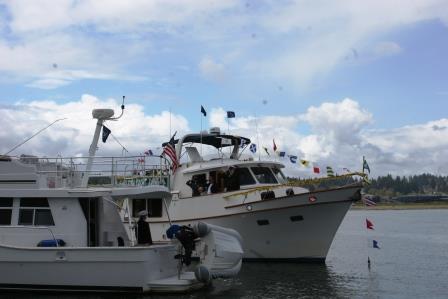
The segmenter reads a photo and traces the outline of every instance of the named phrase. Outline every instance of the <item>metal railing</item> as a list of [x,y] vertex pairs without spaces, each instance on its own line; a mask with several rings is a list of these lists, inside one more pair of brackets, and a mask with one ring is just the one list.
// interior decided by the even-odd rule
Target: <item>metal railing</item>
[[12,157],[22,163],[35,166],[38,177],[38,182],[41,187],[54,188],[62,188],[67,187],[72,188],[81,187],[82,178],[86,175],[89,175],[88,186],[110,186],[114,187],[156,185],[163,185],[169,187],[170,179],[170,164],[164,157],[154,156],[136,156],[114,157],[94,157],[91,171],[86,172],[86,168],[88,157],[61,157],[49,158],[51,157],[40,158],[32,156]]

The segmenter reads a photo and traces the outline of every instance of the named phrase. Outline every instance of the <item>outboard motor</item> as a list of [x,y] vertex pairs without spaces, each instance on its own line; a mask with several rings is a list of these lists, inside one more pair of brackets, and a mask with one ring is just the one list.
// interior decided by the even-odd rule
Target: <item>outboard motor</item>
[[195,249],[195,240],[199,237],[191,227],[185,226],[172,225],[167,231],[167,237],[171,238],[175,237],[182,245],[184,249],[185,254],[179,254],[174,257],[177,259],[181,259],[181,262],[187,266],[191,265],[191,259],[192,253]]

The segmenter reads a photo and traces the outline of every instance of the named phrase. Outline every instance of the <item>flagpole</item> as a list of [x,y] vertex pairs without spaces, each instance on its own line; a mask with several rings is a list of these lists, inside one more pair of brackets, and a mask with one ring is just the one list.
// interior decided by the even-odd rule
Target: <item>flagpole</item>
[[172,128],[171,123],[172,125],[171,121],[172,123],[171,114],[171,107],[169,107],[169,138],[171,138]]
[[201,112],[201,117],[200,115],[201,119],[201,123],[200,134],[200,145],[201,143],[200,147],[201,156],[202,158],[202,110]]
[[260,162],[261,159],[261,152],[260,154],[261,146],[259,140],[258,124],[257,115],[255,111],[255,120],[256,130],[257,140],[258,146],[260,150],[258,150],[258,156]]

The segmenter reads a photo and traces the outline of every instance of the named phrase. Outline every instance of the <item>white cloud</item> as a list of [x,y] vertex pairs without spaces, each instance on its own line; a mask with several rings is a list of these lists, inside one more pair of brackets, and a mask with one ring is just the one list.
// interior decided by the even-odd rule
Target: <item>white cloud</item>
[[199,69],[203,77],[207,79],[212,81],[219,82],[223,81],[225,77],[225,68],[223,64],[219,63],[216,62],[209,57],[204,57],[199,63]]
[[[0,133],[0,152],[4,153],[20,142],[55,120],[61,118],[68,118],[57,123],[15,151],[11,154],[25,153],[30,154],[53,156],[60,154],[67,155],[86,154],[92,138],[96,123],[90,114],[93,108],[110,108],[115,110],[116,114],[119,114],[120,102],[114,99],[102,100],[90,95],[83,95],[80,100],[61,104],[51,101],[35,101],[28,103],[17,103],[11,106],[0,107],[1,114],[0,125],[3,129]],[[135,104],[126,105],[125,113],[118,122],[108,122],[107,126],[112,130],[112,134],[133,154],[139,154],[149,147],[159,147],[161,143],[169,140],[169,131],[170,115],[167,110],[155,115],[145,115],[142,106]],[[182,115],[171,114],[172,131],[177,130],[181,135],[189,130],[188,121]],[[120,146],[110,139],[106,144],[100,144],[100,153],[120,153]]]
[[[262,146],[267,147],[272,154],[273,138],[280,151],[319,163],[320,166],[332,165],[338,173],[344,166],[352,170],[361,170],[362,156],[366,156],[374,176],[390,173],[398,175],[408,175],[426,172],[448,175],[448,119],[435,120],[422,124],[386,130],[377,130],[369,129],[373,116],[352,99],[345,99],[338,102],[326,102],[317,107],[310,107],[305,114],[288,116],[265,116],[256,118],[252,116],[238,116],[229,123],[230,133],[249,137],[257,145],[263,156]],[[50,101],[37,101],[0,107],[1,116],[0,123],[0,152],[4,153],[29,136],[59,118],[68,118],[57,123],[12,153],[17,155],[23,153],[49,156],[86,154],[96,125],[90,114],[93,108],[113,108],[118,115],[119,101],[112,99],[102,100],[90,95],[83,95],[80,100],[61,104]],[[146,115],[142,106],[130,103],[126,108],[124,116],[118,122],[106,122],[116,138],[134,154],[139,154],[149,147],[156,148],[169,139],[170,114],[167,110],[155,115]],[[221,108],[212,108],[210,114],[210,126],[220,126],[222,132],[227,132],[227,126],[225,110]],[[172,114],[172,131],[177,131],[179,137],[190,131],[189,124],[185,116]],[[99,155],[121,154],[121,147],[111,138],[106,144],[100,144]],[[286,165],[288,175],[311,176],[311,171],[292,163],[286,157],[283,161]],[[305,134],[297,129],[306,124],[312,130]]]
[[[402,49],[394,42],[383,42],[377,45],[378,40],[390,32],[421,21],[438,19],[446,22],[448,18],[448,9],[444,0],[421,0],[396,4],[386,0],[330,2],[326,1],[289,1],[281,3],[266,1],[248,8],[238,1],[202,1],[190,0],[173,3],[160,0],[146,1],[92,0],[30,1],[18,0],[3,2],[8,12],[0,15],[0,25],[8,29],[8,36],[0,38],[0,72],[8,72],[35,87],[52,88],[83,79],[117,78],[131,74],[141,77],[145,74],[135,74],[131,68],[134,63],[142,64],[158,60],[157,52],[167,48],[178,56],[180,52],[187,57],[189,69],[199,65],[202,75],[211,80],[223,80],[226,72],[261,79],[279,79],[293,82],[300,90],[308,86],[317,78],[322,78],[342,62],[352,48],[362,54],[364,49],[373,49],[382,54],[394,54]],[[51,79],[45,76],[55,62],[65,70],[83,72],[91,76],[66,76]]]
[[375,46],[374,51],[378,56],[394,55],[399,53],[402,52],[402,49],[397,43],[389,41],[382,41],[384,42],[380,42]]
[[[326,102],[317,107],[311,106],[305,114],[283,117],[279,116],[251,117],[238,117],[230,122],[230,132],[249,137],[256,144],[267,147],[272,153],[272,142],[274,138],[280,150],[307,160],[318,162],[321,166],[332,165],[338,173],[345,167],[354,170],[361,170],[362,157],[366,156],[371,167],[373,175],[380,175],[390,173],[400,175],[407,175],[425,172],[448,174],[448,119],[443,119],[413,126],[407,126],[389,130],[378,130],[370,129],[370,125],[373,121],[373,115],[361,107],[358,102],[351,99],[345,99],[338,102]],[[227,129],[225,119],[225,111],[220,108],[212,110],[210,118],[211,126],[220,126]],[[286,157],[285,162],[289,174],[309,176],[311,171],[290,163]],[[309,125],[311,131],[307,134],[301,133],[298,129],[303,124]],[[258,123],[258,135],[256,129]]]

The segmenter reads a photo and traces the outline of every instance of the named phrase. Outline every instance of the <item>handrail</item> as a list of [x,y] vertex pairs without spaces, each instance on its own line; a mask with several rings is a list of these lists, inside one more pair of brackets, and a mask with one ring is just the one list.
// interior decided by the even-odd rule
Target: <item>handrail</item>
[[47,229],[50,233],[56,245],[56,247],[59,247],[59,245],[56,239],[54,234],[51,229],[47,226],[34,226],[18,225],[14,226],[10,225],[6,225],[4,226],[0,226],[2,228],[18,228],[35,229]]

